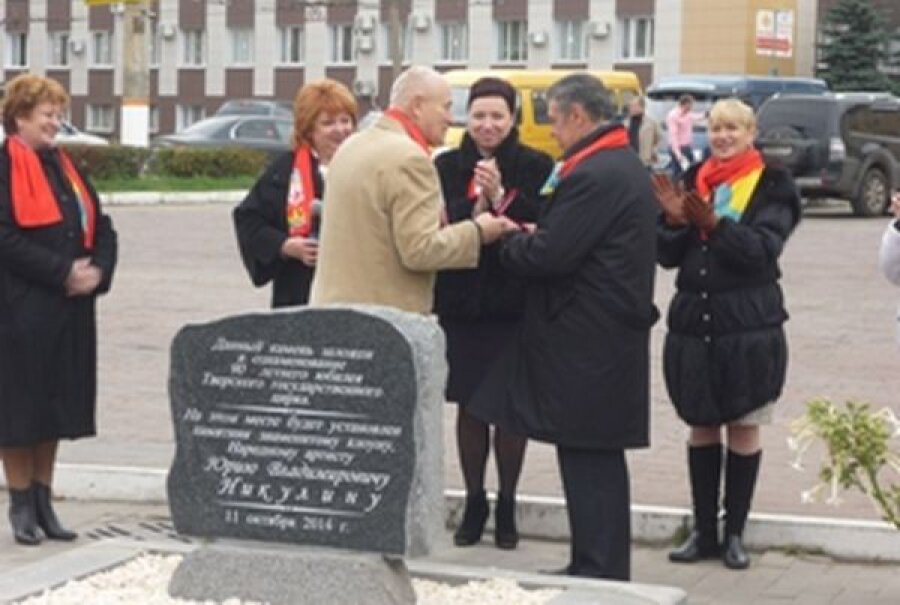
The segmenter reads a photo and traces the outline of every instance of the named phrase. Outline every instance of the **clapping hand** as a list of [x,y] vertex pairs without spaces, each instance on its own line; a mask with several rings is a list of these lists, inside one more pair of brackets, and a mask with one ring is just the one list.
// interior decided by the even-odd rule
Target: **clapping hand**
[[684,203],[685,193],[680,183],[676,185],[667,174],[657,173],[651,176],[652,185],[658,202],[662,209],[665,217],[666,223],[672,226],[684,226],[688,222],[685,216],[685,212]]
[[716,227],[718,220],[714,212],[712,205],[706,202],[694,192],[688,192],[684,198],[684,212],[686,219],[700,230],[707,233],[712,232]]

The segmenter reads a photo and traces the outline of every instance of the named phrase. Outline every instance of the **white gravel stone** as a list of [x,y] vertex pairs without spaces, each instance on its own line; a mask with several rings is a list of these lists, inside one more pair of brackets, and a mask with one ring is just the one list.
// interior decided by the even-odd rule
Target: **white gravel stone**
[[[144,555],[114,569],[92,575],[82,580],[70,582],[59,588],[18,603],[25,605],[134,605],[139,603],[143,605],[214,605],[214,601],[199,601],[176,599],[167,594],[168,583],[182,557],[176,556]],[[524,590],[511,579],[494,579],[483,582],[472,582],[459,586],[452,586],[438,582],[414,579],[413,583],[417,597],[417,605],[535,605],[544,604],[561,592],[557,590]],[[264,605],[258,602],[229,599],[220,605]]]

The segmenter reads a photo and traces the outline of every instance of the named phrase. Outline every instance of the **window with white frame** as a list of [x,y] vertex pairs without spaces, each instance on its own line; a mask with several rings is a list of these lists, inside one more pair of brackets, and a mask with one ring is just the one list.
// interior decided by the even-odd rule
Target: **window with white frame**
[[182,130],[199,121],[205,118],[205,107],[202,105],[193,105],[181,104],[177,106],[177,130]]
[[[403,30],[400,40],[400,47],[401,55],[405,64],[411,62],[412,36],[412,29],[408,23],[405,27],[401,26]],[[391,50],[390,45],[390,26],[387,22],[381,25],[382,36],[381,53],[381,61],[384,63],[390,63],[392,60],[390,54]]]
[[47,60],[48,67],[65,67],[69,65],[69,57],[68,53],[69,35],[69,31],[48,31]]
[[249,28],[230,28],[229,32],[231,52],[230,53],[230,63],[233,65],[248,65],[253,63],[253,30]]
[[621,33],[620,58],[624,60],[648,60],[654,57],[654,21],[653,17],[632,17],[622,19],[620,31]]
[[86,108],[86,130],[97,132],[113,132],[115,124],[114,109],[112,105],[106,104],[88,104]]
[[91,42],[92,46],[91,53],[91,65],[97,67],[112,67],[114,58],[113,51],[113,32],[108,30],[91,31]]
[[285,64],[302,64],[304,61],[305,53],[304,30],[302,26],[296,25],[294,26],[281,27],[279,30],[280,46],[280,63]]
[[556,57],[559,61],[566,62],[584,62],[587,58],[587,48],[584,25],[586,21],[579,21],[569,20],[556,22],[556,42],[557,50]]
[[527,25],[525,21],[498,21],[496,29],[497,33],[497,61],[501,63],[519,63],[527,61]]
[[148,21],[148,28],[146,37],[147,41],[147,50],[148,66],[153,67],[158,67],[160,63],[161,49],[161,43],[159,27],[159,22],[155,19]]
[[332,64],[348,64],[352,62],[353,58],[353,28],[352,24],[335,24],[330,27],[331,45],[331,52],[330,59]]
[[182,51],[181,64],[185,66],[203,66],[205,63],[205,32],[202,30],[196,30],[186,29],[181,31],[182,43]]
[[465,22],[446,22],[440,24],[439,28],[440,36],[440,51],[439,60],[445,62],[464,62],[468,60],[468,47],[467,26]]
[[154,134],[159,132],[159,110],[158,106],[154,105],[150,105],[148,108],[148,132]]
[[27,54],[28,40],[26,32],[7,32],[7,50],[6,67],[28,67],[28,58]]

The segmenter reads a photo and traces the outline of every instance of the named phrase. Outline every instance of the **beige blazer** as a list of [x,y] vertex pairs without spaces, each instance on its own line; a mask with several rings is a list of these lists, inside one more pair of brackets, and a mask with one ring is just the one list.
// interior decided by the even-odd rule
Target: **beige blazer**
[[411,312],[431,313],[435,272],[441,269],[477,267],[480,250],[478,227],[472,220],[441,227],[443,203],[439,179],[431,160],[394,119],[382,117],[375,124],[345,141],[332,160],[327,172],[318,258],[310,296],[310,306],[337,303],[367,303],[391,306]]
[[[638,134],[638,154],[642,162],[648,166],[654,166],[658,158],[657,150],[663,139],[662,131],[658,123],[645,113]],[[625,125],[627,130],[629,121],[630,120],[626,120]]]

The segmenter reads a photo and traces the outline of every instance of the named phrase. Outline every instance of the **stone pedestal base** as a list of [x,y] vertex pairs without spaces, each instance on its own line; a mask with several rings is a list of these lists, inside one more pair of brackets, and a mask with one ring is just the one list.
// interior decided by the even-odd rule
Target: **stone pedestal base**
[[231,543],[207,546],[187,554],[175,572],[169,585],[169,595],[184,599],[224,601],[229,598],[266,602],[272,605],[360,605],[414,605],[416,599],[405,563],[401,558],[388,558],[375,554],[363,554],[315,548],[254,546],[242,546]]

